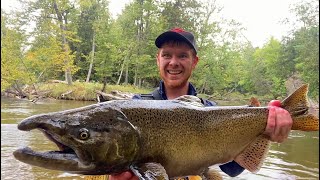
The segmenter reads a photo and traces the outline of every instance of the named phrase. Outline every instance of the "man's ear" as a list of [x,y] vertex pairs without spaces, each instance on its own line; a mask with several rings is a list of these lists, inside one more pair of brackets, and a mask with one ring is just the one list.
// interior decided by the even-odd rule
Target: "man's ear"
[[198,56],[195,56],[193,61],[192,68],[194,69],[196,66],[199,60]]

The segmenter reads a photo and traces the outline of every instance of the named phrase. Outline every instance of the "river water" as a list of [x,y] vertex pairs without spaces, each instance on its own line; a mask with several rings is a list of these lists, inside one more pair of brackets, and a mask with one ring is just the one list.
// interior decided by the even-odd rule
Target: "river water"
[[[28,180],[33,179],[37,180],[46,179],[84,179],[84,176],[57,171],[50,170],[25,164],[13,158],[12,152],[18,148],[28,146],[37,151],[44,151],[58,149],[54,144],[46,139],[43,134],[36,130],[26,132],[17,130],[17,125],[22,119],[32,115],[37,114],[57,111],[75,108],[95,103],[95,102],[54,100],[48,99],[40,100],[35,103],[30,102],[27,100],[20,100],[12,98],[7,98],[1,97],[1,179],[11,179]],[[259,172],[255,174],[249,172],[245,170],[242,174],[234,178],[231,178],[223,174],[223,179],[267,179],[265,180],[280,179],[288,180],[295,179],[307,179],[305,180],[319,179],[319,132],[311,132],[291,131],[289,138],[285,142],[280,144],[276,143],[272,143],[271,148],[265,161]]]

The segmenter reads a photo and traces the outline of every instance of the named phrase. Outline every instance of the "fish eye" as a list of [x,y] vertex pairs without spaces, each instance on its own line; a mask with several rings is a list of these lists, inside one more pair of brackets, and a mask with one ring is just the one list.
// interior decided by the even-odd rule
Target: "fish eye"
[[87,129],[83,128],[79,130],[80,134],[79,132],[79,137],[81,140],[85,140],[89,138],[90,136],[89,131]]

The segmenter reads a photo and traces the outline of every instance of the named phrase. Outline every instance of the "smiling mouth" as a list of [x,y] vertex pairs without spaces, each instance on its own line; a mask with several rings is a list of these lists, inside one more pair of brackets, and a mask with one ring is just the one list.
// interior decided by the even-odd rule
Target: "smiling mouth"
[[180,70],[167,70],[167,73],[171,75],[178,75],[182,73],[182,71]]

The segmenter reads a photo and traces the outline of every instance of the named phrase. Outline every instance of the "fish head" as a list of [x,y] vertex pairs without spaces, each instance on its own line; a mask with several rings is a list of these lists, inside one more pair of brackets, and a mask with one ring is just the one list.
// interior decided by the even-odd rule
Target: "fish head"
[[18,129],[26,131],[34,129],[38,129],[43,132],[46,136],[58,146],[60,151],[39,152],[35,152],[28,148],[23,148],[14,152],[15,158],[23,162],[34,165],[50,169],[65,171],[80,174],[110,174],[120,172],[129,168],[130,164],[134,161],[138,154],[139,148],[139,131],[130,123],[125,115],[118,109],[110,107],[106,107],[98,105],[88,107],[54,113],[32,116],[24,120],[18,124]]

